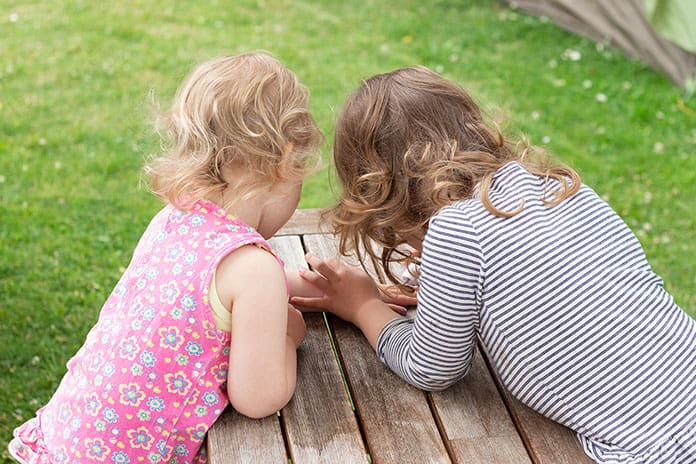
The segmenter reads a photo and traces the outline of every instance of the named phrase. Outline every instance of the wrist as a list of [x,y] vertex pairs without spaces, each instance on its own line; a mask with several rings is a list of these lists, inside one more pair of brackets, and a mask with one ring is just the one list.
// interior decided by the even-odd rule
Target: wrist
[[394,319],[400,317],[387,305],[378,298],[368,300],[364,303],[355,311],[351,321],[365,336],[373,348],[376,348],[377,338],[385,325]]
[[370,316],[379,312],[383,302],[378,298],[369,298],[358,305],[357,304],[355,308],[350,314],[351,316],[349,322],[359,327],[363,321],[370,318]]

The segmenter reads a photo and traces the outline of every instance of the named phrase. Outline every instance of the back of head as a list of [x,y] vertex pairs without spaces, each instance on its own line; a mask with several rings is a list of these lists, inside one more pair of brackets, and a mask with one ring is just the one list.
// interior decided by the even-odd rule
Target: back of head
[[[334,146],[334,162],[342,188],[341,197],[330,213],[341,238],[340,248],[342,253],[362,246],[374,258],[378,258],[369,245],[373,240],[384,248],[379,258],[389,276],[388,263],[399,246],[411,238],[423,238],[429,219],[441,208],[458,200],[469,198],[478,184],[486,188],[496,170],[511,160],[521,160],[526,152],[503,136],[497,125],[487,123],[474,99],[459,86],[425,67],[410,67],[371,77],[348,98],[338,118]],[[503,215],[508,213],[498,211],[487,199],[487,193],[482,191],[484,203],[494,214]]]
[[279,180],[301,180],[318,160],[318,147],[323,137],[309,111],[308,94],[295,75],[275,58],[263,53],[247,53],[242,55],[219,57],[199,64],[181,84],[171,107],[160,119],[160,131],[163,138],[163,153],[148,164],[146,171],[150,175],[153,192],[165,201],[183,207],[192,200],[220,195],[228,186],[229,172],[234,173],[235,187],[241,195],[263,190]]
[[469,196],[479,178],[514,156],[499,133],[490,129],[484,122],[479,107],[465,91],[453,83],[424,67],[412,67],[374,76],[366,81],[346,102],[338,119],[334,145],[334,163],[343,188],[342,196],[333,211],[333,218],[342,239],[341,246],[343,252],[370,239],[375,240],[386,249],[392,249],[405,240],[409,234],[422,236],[428,220],[444,203]]

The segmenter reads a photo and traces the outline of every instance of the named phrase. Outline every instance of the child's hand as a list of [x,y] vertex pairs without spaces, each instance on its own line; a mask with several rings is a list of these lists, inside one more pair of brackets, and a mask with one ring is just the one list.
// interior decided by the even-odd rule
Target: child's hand
[[290,304],[288,304],[288,321],[287,334],[294,342],[297,349],[305,337],[307,332],[306,325],[301,312]]
[[369,275],[359,268],[345,265],[335,259],[321,260],[308,253],[305,258],[314,271],[301,271],[301,276],[322,291],[323,295],[319,297],[294,297],[290,300],[295,304],[307,307],[322,308],[349,322],[355,322],[355,315],[367,302],[375,300],[381,301],[380,292],[376,284]]

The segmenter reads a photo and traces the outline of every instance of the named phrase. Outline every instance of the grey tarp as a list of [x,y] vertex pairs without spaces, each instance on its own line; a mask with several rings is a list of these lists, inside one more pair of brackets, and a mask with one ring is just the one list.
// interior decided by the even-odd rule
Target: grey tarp
[[646,11],[642,0],[503,0],[512,7],[537,15],[546,16],[564,28],[599,42],[608,42],[620,49],[629,56],[638,58],[665,75],[680,86],[693,86],[696,69],[696,55],[668,40],[655,30],[646,16]]

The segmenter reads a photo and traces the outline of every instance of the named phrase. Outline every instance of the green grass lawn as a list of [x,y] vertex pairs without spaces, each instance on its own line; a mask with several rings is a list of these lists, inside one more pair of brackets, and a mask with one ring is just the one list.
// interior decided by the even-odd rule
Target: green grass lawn
[[[152,94],[166,102],[194,63],[213,56],[257,49],[267,49],[289,66],[311,90],[313,112],[328,138],[324,153],[328,160],[335,114],[346,96],[365,77],[402,66],[422,63],[467,87],[491,113],[505,117],[507,130],[527,133],[533,143],[543,144],[579,171],[585,181],[609,201],[638,235],[653,266],[681,306],[696,317],[696,103],[692,99],[680,104],[681,92],[653,70],[616,52],[561,30],[549,22],[515,13],[493,0],[448,1],[403,0],[398,9],[377,1],[263,0],[160,2],[127,0],[116,3],[64,0],[24,2],[0,1],[0,238],[0,448],[4,448],[12,429],[47,401],[65,369],[65,363],[80,345],[106,297],[123,270],[144,227],[160,205],[147,192],[139,176],[144,157],[158,145],[150,128]],[[300,207],[325,207],[333,199],[326,170],[307,182]]]

